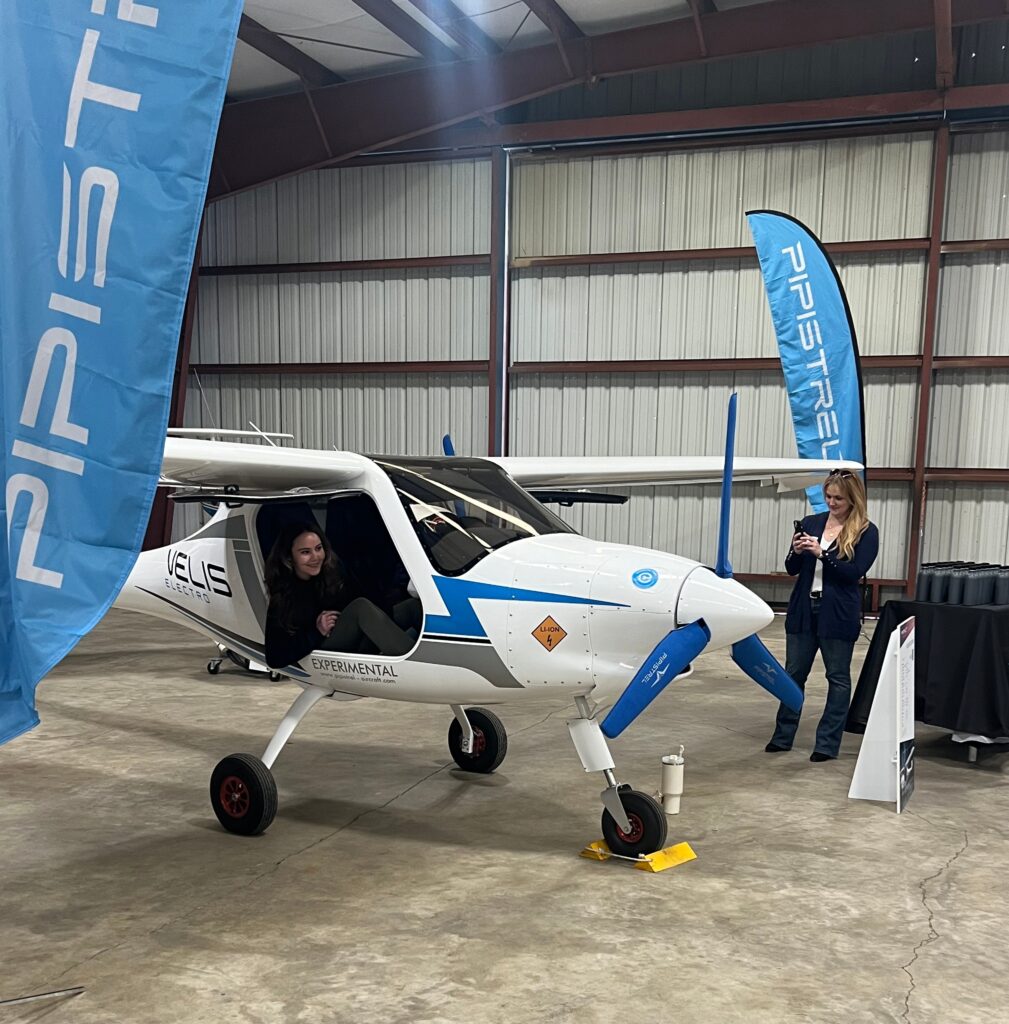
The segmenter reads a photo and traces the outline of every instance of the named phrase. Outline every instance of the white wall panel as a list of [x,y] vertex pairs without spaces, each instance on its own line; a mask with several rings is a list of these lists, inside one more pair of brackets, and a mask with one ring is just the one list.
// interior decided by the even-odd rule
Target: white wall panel
[[944,234],[944,240],[964,240],[1009,237],[1009,130],[992,132],[955,134],[952,138]]
[[947,256],[941,267],[936,355],[948,356],[985,355],[1009,355],[1009,332],[1005,329],[1009,321],[1009,253],[993,252]]
[[[513,379],[510,406],[511,427],[509,455],[588,455],[721,454],[723,447],[726,400],[733,389],[739,392],[738,455],[794,456],[795,442],[785,389],[778,374],[735,373],[522,375]],[[915,371],[875,370],[865,372],[866,434],[870,466],[906,466],[912,464],[917,387]]]
[[473,254],[489,252],[490,200],[490,173],[488,160],[454,160],[450,161],[326,169],[308,172],[210,204],[206,215],[202,259],[204,265],[239,265],[261,263],[331,261]]
[[[358,374],[309,376],[293,374],[241,375],[206,375],[198,382],[191,378],[187,393],[185,425],[247,429],[250,419],[262,429],[294,433],[295,439],[284,444],[307,448],[338,449],[375,454],[440,455],[442,434],[450,432],[460,455],[486,454],[488,426],[486,376],[463,374],[391,375]],[[177,510],[172,535],[177,538],[192,532],[199,520],[199,509]]]
[[408,360],[467,360],[487,358],[489,327],[489,274],[485,268],[455,267],[389,272],[356,272],[202,277],[191,356],[192,363],[401,361]]
[[[512,358],[516,361],[544,361],[758,357],[777,356],[778,350],[760,272],[755,260],[675,262],[526,269],[515,273],[512,284]],[[919,349],[926,260],[920,252],[877,256],[840,256],[835,259],[851,308],[862,354],[916,354]]]
[[743,214],[749,209],[777,208],[799,218],[825,241],[886,238],[921,237],[927,233],[932,151],[932,135],[920,133],[813,141],[791,144],[566,159],[532,158],[519,162],[514,171],[513,254],[517,257],[579,253],[720,247],[752,244]]
[[926,562],[936,561],[963,560],[1009,564],[1009,486],[997,484],[946,483],[931,485],[928,492],[927,517],[922,549],[922,560]]
[[[560,510],[563,517],[582,533],[593,538],[671,552],[711,565],[716,558],[720,499],[720,489],[716,484],[702,487],[669,487],[616,490],[612,493],[631,494],[626,505],[586,505]],[[811,511],[802,492],[777,494],[774,489],[752,484],[740,484],[734,487],[730,559],[736,572],[762,573],[783,572],[783,563],[792,531],[792,521]],[[902,579],[906,570],[907,530],[910,513],[910,492],[905,484],[873,484],[869,496],[869,515],[881,533],[880,555],[869,576],[879,579]],[[754,589],[768,598],[767,584],[754,584]]]
[[945,371],[936,375],[933,397],[927,461],[930,466],[950,468],[965,467],[1005,469],[1009,464],[1009,370],[987,370]]

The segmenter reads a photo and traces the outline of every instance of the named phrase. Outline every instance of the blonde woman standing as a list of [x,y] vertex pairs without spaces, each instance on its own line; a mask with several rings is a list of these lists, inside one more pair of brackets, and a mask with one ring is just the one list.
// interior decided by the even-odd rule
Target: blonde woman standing
[[[864,485],[859,477],[848,470],[835,470],[828,475],[822,489],[829,511],[804,517],[794,535],[785,562],[786,571],[797,578],[790,598],[786,619],[786,671],[802,689],[819,649],[829,685],[826,704],[818,726],[811,762],[823,762],[837,757],[849,706],[851,689],[850,666],[855,641],[859,635],[861,623],[861,599],[859,584],[876,559],[879,545],[878,529],[868,520]],[[768,752],[784,752],[792,747],[800,716],[783,705],[779,707],[774,734],[764,749]]]

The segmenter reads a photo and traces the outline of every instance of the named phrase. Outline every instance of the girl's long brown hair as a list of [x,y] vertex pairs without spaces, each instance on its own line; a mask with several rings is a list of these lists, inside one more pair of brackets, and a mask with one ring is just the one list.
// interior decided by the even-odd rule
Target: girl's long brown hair
[[[323,530],[315,523],[304,522],[291,524],[282,528],[266,560],[264,578],[269,596],[270,611],[284,627],[290,630],[294,627],[291,617],[293,610],[291,598],[295,587],[302,585],[315,588],[319,609],[333,608],[344,586],[342,566]],[[292,549],[297,538],[307,532],[318,536],[326,554],[321,571],[314,580],[302,581],[296,577],[293,564]]]
[[843,496],[849,501],[851,507],[847,518],[837,539],[838,550],[841,558],[851,560],[856,545],[869,524],[866,494],[863,482],[857,474],[843,470],[832,472],[823,483],[824,497],[828,486],[832,486],[843,492]]

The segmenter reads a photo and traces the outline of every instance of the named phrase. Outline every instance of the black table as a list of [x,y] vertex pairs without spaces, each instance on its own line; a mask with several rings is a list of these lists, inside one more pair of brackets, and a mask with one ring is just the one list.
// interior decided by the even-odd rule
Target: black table
[[884,605],[857,683],[845,731],[864,733],[889,637],[895,626],[910,616],[915,616],[915,720],[957,732],[993,737],[1009,737],[1009,606],[967,606],[908,601],[889,601]]

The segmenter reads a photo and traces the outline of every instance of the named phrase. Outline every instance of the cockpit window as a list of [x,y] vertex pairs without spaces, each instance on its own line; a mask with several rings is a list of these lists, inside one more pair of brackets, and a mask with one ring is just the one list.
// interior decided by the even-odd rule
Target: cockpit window
[[460,458],[444,459],[374,459],[390,477],[429,558],[438,572],[452,577],[464,573],[492,550],[522,538],[575,531],[522,489],[500,468],[482,460]]

